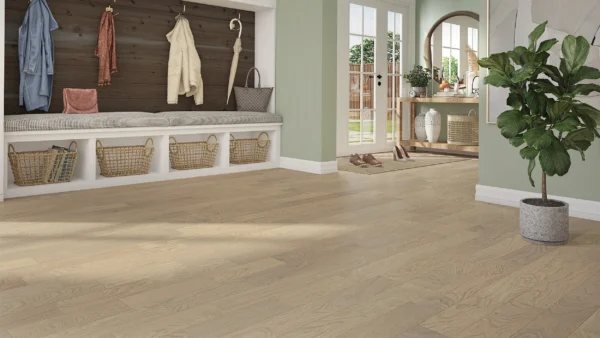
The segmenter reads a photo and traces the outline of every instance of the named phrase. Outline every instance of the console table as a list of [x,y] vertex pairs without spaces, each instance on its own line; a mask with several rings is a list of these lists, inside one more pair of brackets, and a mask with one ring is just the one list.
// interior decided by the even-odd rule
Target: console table
[[[421,149],[433,149],[447,153],[458,152],[469,153],[475,155],[479,154],[479,146],[469,146],[453,145],[446,143],[433,143],[417,140],[415,129],[416,107],[417,103],[434,103],[457,104],[479,104],[479,98],[436,97],[435,97],[433,98],[399,98],[397,107],[398,115],[398,139],[401,145],[408,147],[412,150]],[[403,103],[410,103],[410,122],[411,120],[410,136],[409,140],[403,140]]]

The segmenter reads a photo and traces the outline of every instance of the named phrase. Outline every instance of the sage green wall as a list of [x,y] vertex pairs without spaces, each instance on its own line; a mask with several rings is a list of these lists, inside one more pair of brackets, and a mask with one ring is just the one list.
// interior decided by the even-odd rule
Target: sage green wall
[[[527,168],[528,162],[519,157],[519,152],[502,137],[496,125],[486,123],[486,117],[487,103],[484,90],[481,96],[479,108],[480,116],[480,149],[479,172],[479,185],[533,192],[538,192],[541,185],[541,171],[538,166],[534,175],[538,188],[531,187],[527,177]],[[571,157],[573,164],[569,173],[564,177],[550,177],[548,183],[549,193],[553,195],[595,201],[600,201],[600,140],[596,140],[595,144],[586,152],[586,162],[582,162],[579,153],[571,152]],[[423,41],[432,23],[445,14],[459,10],[469,10],[480,14],[480,57],[487,55],[487,0],[455,0],[451,1],[429,0],[417,0],[417,18],[418,22],[417,33],[418,41],[417,46],[417,59],[422,61],[423,47]],[[436,109],[444,112],[458,108],[445,107],[441,105],[435,105]],[[468,104],[463,108],[469,110]],[[428,107],[423,105],[423,109]]]
[[276,32],[276,81],[277,89],[276,111],[284,117],[282,136],[282,156],[291,158],[321,162],[336,161],[336,121],[337,49],[337,0],[278,0]]
[[[448,13],[460,10],[468,10],[479,14],[485,17],[486,9],[485,0],[455,0],[451,1],[431,0],[417,0],[416,17],[417,21],[416,34],[416,59],[418,64],[425,65],[423,57],[424,53],[424,41],[430,29],[437,20]],[[440,142],[447,142],[447,115],[467,115],[471,109],[475,109],[479,113],[481,108],[475,104],[417,104],[417,115],[421,112],[426,112],[431,108],[437,110],[442,115],[442,131],[440,137]],[[479,31],[485,32],[485,25]],[[480,36],[485,36],[484,33],[480,33]],[[428,87],[428,92],[432,89]],[[487,44],[481,44],[480,42],[480,46]]]

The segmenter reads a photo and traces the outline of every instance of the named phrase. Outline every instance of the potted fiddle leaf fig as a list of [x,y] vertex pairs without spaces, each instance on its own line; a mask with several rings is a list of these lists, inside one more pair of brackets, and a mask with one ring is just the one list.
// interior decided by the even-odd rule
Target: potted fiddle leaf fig
[[520,46],[511,51],[492,55],[479,61],[480,66],[489,69],[489,73],[485,80],[491,86],[509,89],[507,104],[510,108],[499,116],[497,123],[502,135],[515,147],[520,148],[520,156],[529,162],[528,171],[530,183],[535,187],[535,183],[532,174],[536,165],[540,164],[542,172],[541,198],[527,199],[521,201],[520,226],[523,238],[533,243],[549,245],[561,245],[567,243],[569,236],[569,207],[567,203],[549,199],[547,191],[547,176],[565,176],[571,167],[571,154],[578,153],[585,162],[585,153],[595,139],[600,137],[597,127],[600,123],[600,110],[582,102],[578,98],[600,91],[600,85],[589,82],[600,78],[600,70],[585,65],[590,51],[590,43],[583,37],[566,36],[562,44],[562,56],[559,67],[548,64],[549,50],[559,42],[556,38],[538,43],[545,30],[547,21],[537,27],[529,36],[529,47]]

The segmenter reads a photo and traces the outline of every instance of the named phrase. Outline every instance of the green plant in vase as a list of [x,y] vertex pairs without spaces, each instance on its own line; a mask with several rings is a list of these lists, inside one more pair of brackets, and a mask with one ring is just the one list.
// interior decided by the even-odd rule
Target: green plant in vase
[[431,73],[419,65],[415,65],[413,69],[409,73],[404,76],[407,82],[411,84],[410,97],[419,97],[423,94],[426,94],[426,88],[429,83],[431,79]]
[[529,162],[528,171],[530,183],[535,187],[535,182],[532,175],[537,164],[542,168],[542,199],[528,199],[521,201],[521,234],[526,240],[536,243],[554,245],[564,244],[568,241],[569,231],[568,204],[548,199],[547,186],[547,176],[565,176],[571,167],[571,150],[578,153],[585,162],[585,153],[595,139],[600,137],[597,127],[600,123],[600,111],[577,99],[595,92],[600,92],[600,85],[588,81],[600,79],[600,71],[596,68],[585,66],[590,50],[590,43],[583,37],[566,36],[562,44],[562,56],[559,67],[548,64],[549,52],[559,41],[554,39],[538,42],[545,30],[547,21],[537,27],[529,36],[529,47],[520,46],[511,51],[492,55],[479,61],[480,66],[489,69],[489,75],[484,79],[488,85],[510,89],[507,104],[510,108],[498,117],[498,125],[502,135],[515,147],[520,148],[520,156]]

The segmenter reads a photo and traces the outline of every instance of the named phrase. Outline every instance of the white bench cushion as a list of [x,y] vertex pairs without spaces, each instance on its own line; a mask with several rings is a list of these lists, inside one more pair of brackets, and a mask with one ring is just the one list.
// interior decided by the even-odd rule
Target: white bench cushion
[[151,113],[135,112],[115,112],[113,113],[81,114],[35,114],[9,115],[5,116],[5,132],[43,131],[56,130],[71,130],[94,129],[121,128],[152,127],[169,127],[169,121],[163,117]]
[[167,118],[170,126],[183,126],[206,125],[224,125],[247,124],[282,123],[283,119],[281,115],[261,112],[249,112],[227,111],[174,111],[172,112],[163,112],[156,115]]

